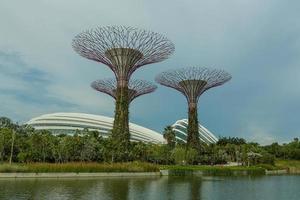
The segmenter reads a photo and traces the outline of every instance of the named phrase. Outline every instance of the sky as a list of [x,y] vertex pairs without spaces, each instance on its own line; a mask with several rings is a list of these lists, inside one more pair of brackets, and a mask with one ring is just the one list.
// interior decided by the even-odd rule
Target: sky
[[[80,112],[110,116],[114,116],[114,102],[112,98],[91,89],[90,83],[97,79],[113,77],[113,73],[105,65],[84,58],[75,53],[71,46],[72,39],[82,31],[100,26],[115,25],[125,25],[153,31],[163,34],[175,44],[175,53],[166,61],[140,67],[132,77],[152,81],[158,73],[166,70],[192,66],[224,69],[232,75],[232,80],[224,85],[207,91],[200,97],[198,111],[200,123],[217,136],[243,137],[250,141],[268,144],[276,141],[282,143],[287,142],[300,135],[300,22],[300,1],[296,0],[226,0],[125,0],[63,0],[0,0],[0,116],[6,116],[19,123],[23,123],[42,114],[57,112]],[[177,119],[187,118],[187,105],[184,96],[175,90],[160,85],[156,92],[137,98],[130,106],[130,121],[159,132],[167,125],[172,125]]]

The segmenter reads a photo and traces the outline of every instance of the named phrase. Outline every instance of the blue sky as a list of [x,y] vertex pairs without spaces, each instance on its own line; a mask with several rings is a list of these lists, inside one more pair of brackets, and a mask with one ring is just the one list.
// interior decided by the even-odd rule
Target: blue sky
[[[74,36],[84,30],[98,26],[115,25],[124,25],[147,29],[164,34],[175,44],[175,53],[166,61],[143,67],[136,71],[133,77],[153,81],[156,74],[165,70],[193,66],[217,68],[224,69],[233,75],[232,80],[224,85],[207,91],[199,100],[199,118],[202,124],[218,136],[237,136],[265,144],[275,141],[286,142],[300,136],[300,55],[300,2],[296,0],[285,1],[279,0],[204,0],[153,0],[149,1],[137,0],[112,0],[108,1],[90,0],[65,1],[55,0],[1,0],[0,5],[0,115],[9,117],[15,121],[23,122],[42,114],[54,112],[81,112],[113,116],[114,108],[113,99],[106,95],[95,92],[89,85],[94,80],[113,76],[112,72],[104,65],[82,58],[71,49],[71,42]],[[130,110],[131,121],[160,132],[167,125],[187,116],[186,100],[181,94],[174,90],[160,86],[156,92],[136,99],[132,104]]]

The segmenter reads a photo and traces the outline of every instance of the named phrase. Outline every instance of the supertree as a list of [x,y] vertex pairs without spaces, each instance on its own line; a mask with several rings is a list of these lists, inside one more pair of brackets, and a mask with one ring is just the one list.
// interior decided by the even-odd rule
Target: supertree
[[130,137],[129,128],[129,113],[128,109],[129,103],[128,86],[128,82],[133,72],[141,66],[162,61],[168,58],[174,51],[174,46],[172,42],[162,35],[149,31],[141,30],[136,28],[120,26],[109,26],[105,27],[99,27],[95,29],[88,30],[77,35],[74,39],[72,45],[74,50],[80,55],[84,57],[104,64],[112,70],[115,75],[117,83],[115,99],[116,97],[115,115],[112,133],[112,138],[121,142],[128,146]]
[[[128,83],[128,93],[129,97],[128,98],[130,103],[136,98],[142,95],[147,94],[153,92],[157,89],[157,86],[152,83],[148,81],[135,79],[131,79]],[[110,79],[105,79],[93,81],[91,84],[91,87],[96,90],[107,94],[114,98],[116,101],[117,93],[116,95],[117,87],[117,83],[116,79],[112,78]]]
[[179,91],[186,97],[188,104],[188,117],[187,140],[187,145],[194,148],[199,148],[200,142],[199,137],[197,107],[198,100],[201,95],[202,94],[209,89],[223,84],[231,79],[231,75],[228,73],[222,70],[204,68],[194,67],[188,67],[190,68],[185,68],[163,72],[156,77],[156,81],[162,85],[173,88]]

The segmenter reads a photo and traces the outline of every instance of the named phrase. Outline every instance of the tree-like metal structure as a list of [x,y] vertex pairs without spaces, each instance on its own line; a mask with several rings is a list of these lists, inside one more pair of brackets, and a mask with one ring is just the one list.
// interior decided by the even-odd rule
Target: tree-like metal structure
[[188,104],[188,121],[187,138],[187,142],[188,146],[195,148],[199,148],[199,137],[197,107],[198,100],[201,95],[202,94],[209,89],[223,84],[231,79],[231,75],[223,70],[211,69],[207,68],[192,67],[188,68],[185,68],[163,72],[156,77],[156,81],[162,85],[173,88],[179,91],[186,97]]
[[149,31],[141,30],[136,28],[121,26],[110,26],[106,27],[101,27],[83,32],[75,37],[72,44],[74,50],[80,55],[84,57],[104,64],[112,70],[115,75],[117,83],[116,94],[116,102],[115,115],[112,133],[112,138],[121,142],[128,146],[130,136],[129,131],[129,113],[128,109],[129,103],[129,98],[128,82],[133,72],[141,66],[162,61],[168,58],[174,51],[174,46],[172,42],[162,35]]
[[[153,92],[157,89],[157,86],[152,83],[148,81],[135,79],[131,79],[128,83],[128,92],[129,96],[128,98],[130,103],[136,98],[142,95],[147,94]],[[116,95],[117,87],[117,83],[116,79],[112,78],[110,79],[105,79],[93,81],[91,84],[91,87],[96,90],[107,94],[114,98],[116,101],[117,93]]]

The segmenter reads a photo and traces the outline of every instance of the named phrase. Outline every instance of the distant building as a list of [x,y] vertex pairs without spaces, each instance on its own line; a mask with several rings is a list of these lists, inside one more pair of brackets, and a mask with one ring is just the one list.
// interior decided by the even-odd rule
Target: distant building
[[[55,134],[75,134],[76,130],[80,130],[87,129],[91,131],[98,131],[102,137],[108,137],[112,128],[114,119],[109,117],[97,115],[78,113],[54,113],[52,114],[46,114],[32,119],[25,124],[27,124],[38,130],[48,130]],[[131,123],[129,125],[131,136],[131,141],[138,141],[154,143],[164,143],[165,141],[162,134],[156,132],[147,128]]]
[[[187,137],[187,132],[188,120],[186,119],[182,119],[177,121],[172,125],[172,127],[175,132],[176,136],[176,140],[181,141],[186,143]],[[201,141],[206,143],[207,144],[215,143],[219,140],[218,139],[216,136],[203,126],[199,124],[199,136]]]

